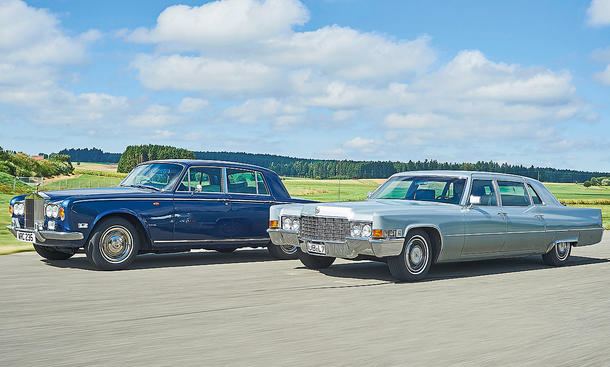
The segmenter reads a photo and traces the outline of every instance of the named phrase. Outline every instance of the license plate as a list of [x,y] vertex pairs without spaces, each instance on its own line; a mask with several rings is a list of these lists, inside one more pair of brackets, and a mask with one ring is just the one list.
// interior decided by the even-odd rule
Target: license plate
[[307,243],[307,248],[308,252],[313,253],[325,255],[326,253],[326,246],[325,244],[311,243]]
[[28,232],[17,231],[17,235],[16,236],[17,240],[21,241],[26,242],[34,243],[35,241],[34,233]]

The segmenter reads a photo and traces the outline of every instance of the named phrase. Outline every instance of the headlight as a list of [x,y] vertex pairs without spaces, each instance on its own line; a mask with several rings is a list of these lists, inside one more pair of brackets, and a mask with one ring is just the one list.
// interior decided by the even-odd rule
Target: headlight
[[372,229],[370,224],[366,224],[362,226],[362,228],[361,233],[362,237],[370,237],[372,233]]
[[53,217],[53,212],[52,205],[47,205],[45,211],[46,217],[51,218]]
[[58,218],[60,213],[60,209],[58,205],[54,204],[49,204],[46,206],[45,213],[48,219],[49,218]]
[[362,230],[361,228],[361,224],[357,223],[353,223],[351,229],[351,235],[354,237],[360,237],[361,235]]
[[290,218],[284,217],[282,221],[282,228],[285,230],[291,230],[292,228],[292,221]]
[[15,214],[13,215],[20,216],[24,214],[24,204],[22,203],[16,203],[13,208],[13,212]]
[[352,237],[369,238],[371,237],[372,231],[372,224],[369,222],[355,222],[350,224],[350,233]]
[[292,224],[291,229],[294,231],[299,231],[300,225],[300,220],[298,218],[294,218],[292,221]]

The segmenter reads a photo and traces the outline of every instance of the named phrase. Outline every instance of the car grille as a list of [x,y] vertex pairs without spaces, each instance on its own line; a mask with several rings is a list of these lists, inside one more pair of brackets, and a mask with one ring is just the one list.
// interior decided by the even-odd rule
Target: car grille
[[303,216],[301,219],[301,237],[308,239],[327,241],[344,241],[349,234],[349,221],[345,218],[333,218],[310,216]]
[[24,220],[25,228],[31,229],[35,228],[35,223],[44,223],[44,207],[45,201],[40,199],[25,199],[24,202],[25,207],[24,210]]

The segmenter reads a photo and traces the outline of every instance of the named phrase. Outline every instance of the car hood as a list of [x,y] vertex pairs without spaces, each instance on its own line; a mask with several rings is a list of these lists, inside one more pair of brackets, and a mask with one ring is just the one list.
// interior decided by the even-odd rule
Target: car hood
[[281,215],[312,215],[332,217],[344,217],[353,220],[372,220],[375,215],[398,213],[404,213],[406,211],[413,213],[420,212],[428,212],[431,210],[441,211],[446,210],[455,210],[457,205],[453,204],[405,200],[394,200],[390,199],[378,200],[371,199],[365,201],[297,204],[281,206],[276,209],[281,211]]
[[68,199],[99,198],[112,198],[119,197],[123,198],[148,196],[152,194],[164,194],[152,189],[129,187],[113,187],[111,188],[102,188],[80,189],[74,189],[40,192],[41,196],[51,201],[56,201]]

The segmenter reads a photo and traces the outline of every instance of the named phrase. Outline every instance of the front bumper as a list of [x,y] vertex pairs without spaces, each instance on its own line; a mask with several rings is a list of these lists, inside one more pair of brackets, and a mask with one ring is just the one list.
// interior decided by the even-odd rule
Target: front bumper
[[20,228],[16,228],[11,225],[5,227],[12,232],[15,237],[17,236],[17,230],[24,232],[34,233],[36,239],[36,243],[44,244],[47,240],[52,241],[80,241],[84,239],[84,235],[79,232],[62,232],[43,230]]
[[267,230],[273,244],[279,246],[298,246],[303,252],[307,253],[307,242],[324,243],[326,247],[327,252],[325,256],[351,259],[361,255],[375,256],[380,258],[399,255],[402,251],[404,243],[404,238],[382,239],[369,239],[348,237],[343,241],[332,241],[312,240],[299,238],[298,232],[279,229],[270,229]]

